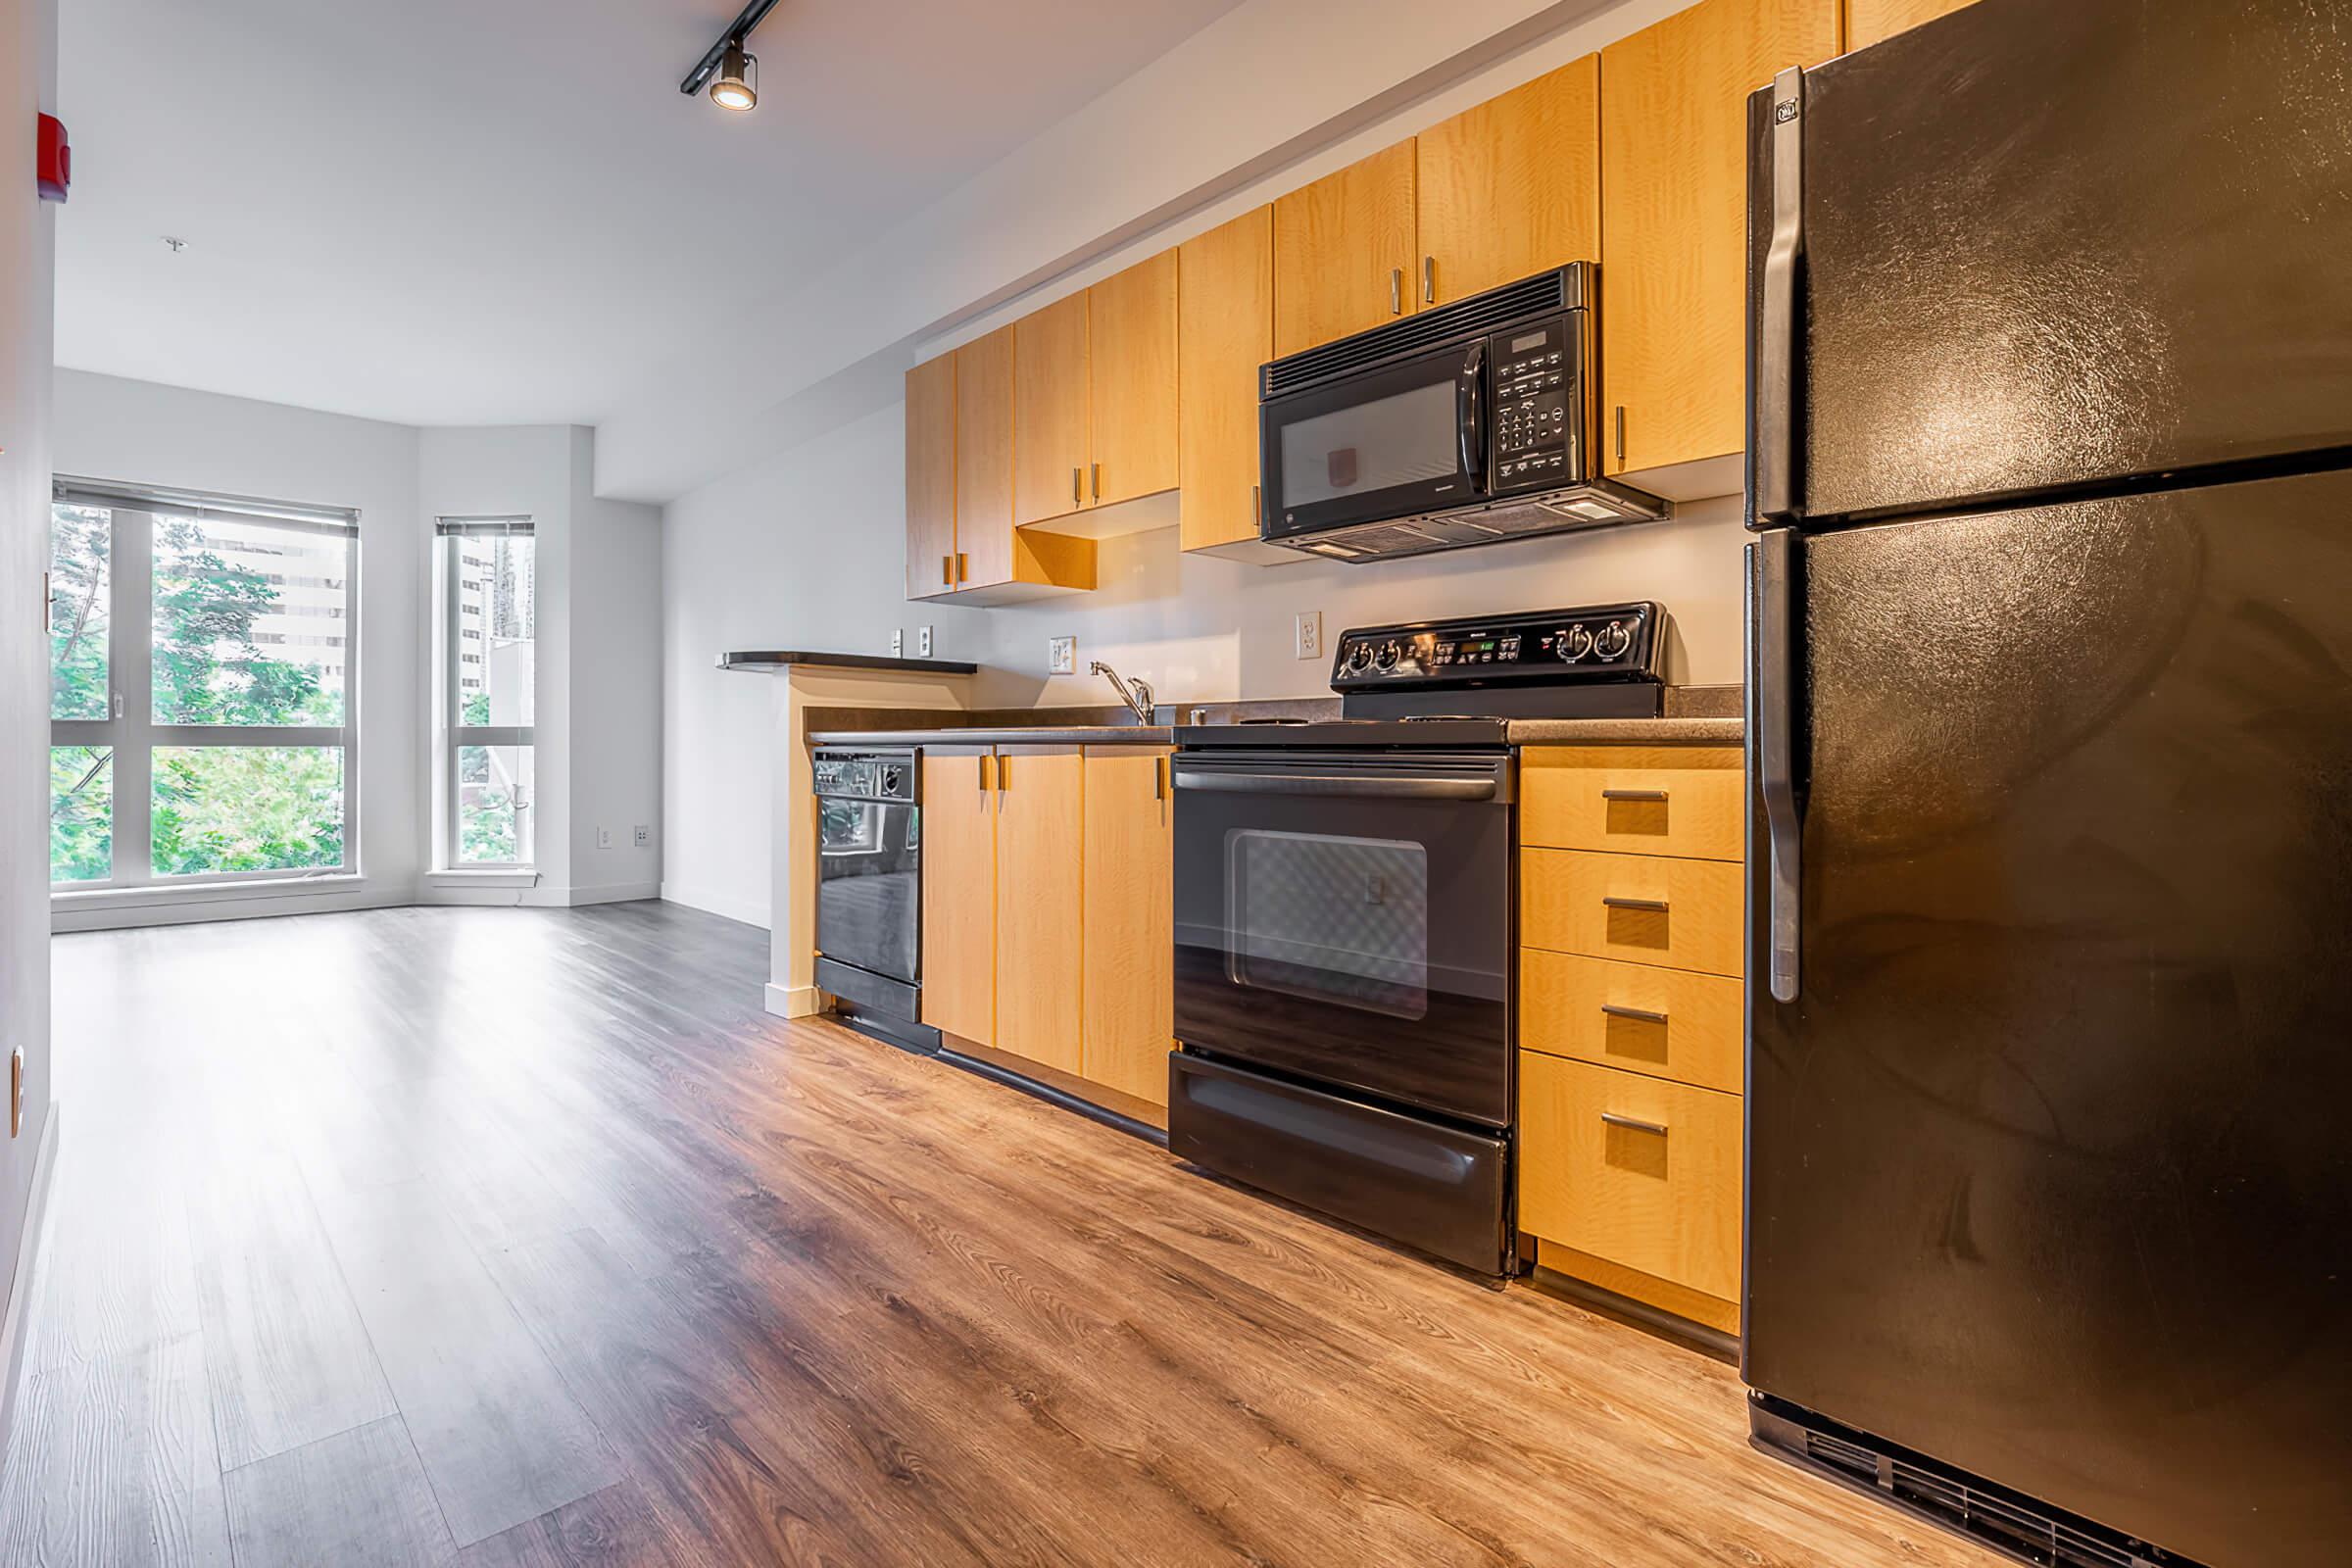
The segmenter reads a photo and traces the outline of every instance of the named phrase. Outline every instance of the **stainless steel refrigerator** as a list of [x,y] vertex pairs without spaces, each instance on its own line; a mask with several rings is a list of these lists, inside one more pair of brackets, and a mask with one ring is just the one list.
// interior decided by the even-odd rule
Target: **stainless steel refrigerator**
[[2337,0],[1987,0],[1759,91],[1750,104],[1750,956],[1744,1370],[1758,1445],[2039,1563],[2309,1568],[2352,1562],[2352,6]]

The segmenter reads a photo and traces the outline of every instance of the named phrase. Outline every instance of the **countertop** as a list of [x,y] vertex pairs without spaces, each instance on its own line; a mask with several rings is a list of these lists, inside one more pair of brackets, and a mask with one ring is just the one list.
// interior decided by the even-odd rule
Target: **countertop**
[[1512,745],[1620,743],[1659,745],[1704,745],[1740,746],[1745,735],[1741,717],[1671,716],[1657,718],[1575,719],[1533,719],[1509,721],[1507,737]]
[[911,673],[973,674],[979,669],[975,662],[805,651],[741,651],[719,654],[716,662],[720,669],[767,672],[799,665]]
[[858,730],[811,732],[810,744],[853,746],[908,746],[1076,745],[1098,746],[1115,744],[1171,746],[1174,734],[1169,727],[1150,727],[1131,724],[1014,727],[961,726],[897,730]]

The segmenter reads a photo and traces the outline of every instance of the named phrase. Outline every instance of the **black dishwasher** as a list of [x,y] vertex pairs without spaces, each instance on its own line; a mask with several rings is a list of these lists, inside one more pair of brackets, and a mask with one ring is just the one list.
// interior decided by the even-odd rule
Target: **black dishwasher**
[[819,748],[813,754],[814,792],[819,817],[815,925],[815,984],[847,1004],[845,1013],[899,1045],[936,1046],[919,1024],[921,906],[921,818],[917,753],[911,749]]

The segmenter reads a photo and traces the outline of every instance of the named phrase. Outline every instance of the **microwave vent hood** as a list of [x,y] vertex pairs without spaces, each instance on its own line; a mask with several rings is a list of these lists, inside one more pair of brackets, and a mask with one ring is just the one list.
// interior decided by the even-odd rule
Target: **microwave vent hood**
[[1632,522],[1659,520],[1671,515],[1672,504],[1610,480],[1596,479],[1570,489],[1500,500],[1482,507],[1329,530],[1281,542],[1293,550],[1349,564],[1366,564],[1440,551]]
[[1260,398],[1279,395],[1434,347],[1475,338],[1487,332],[1527,318],[1589,307],[1589,267],[1573,265],[1451,304],[1427,310],[1371,330],[1265,364],[1260,372]]

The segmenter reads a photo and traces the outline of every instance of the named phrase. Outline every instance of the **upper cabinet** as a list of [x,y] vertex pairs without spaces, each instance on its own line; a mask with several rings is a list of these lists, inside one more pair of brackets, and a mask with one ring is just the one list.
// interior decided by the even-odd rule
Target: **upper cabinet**
[[1603,441],[1607,472],[1615,474],[1727,457],[1743,449],[1746,98],[1788,65],[1814,65],[1838,52],[1838,0],[1704,0],[1602,50],[1600,57],[1601,244]]
[[956,356],[950,353],[913,368],[906,375],[906,595],[912,599],[947,593],[955,587],[956,520]]
[[1087,298],[1081,291],[1021,318],[1011,327],[1013,346],[1014,496],[1013,520],[1019,526],[1073,513],[1085,505],[1084,483],[1089,456],[1089,343]]
[[1091,351],[1089,505],[1110,506],[1175,488],[1179,481],[1179,253],[1171,248],[1092,286],[1086,294]]
[[1598,259],[1600,253],[1599,122],[1599,58],[1589,55],[1423,131],[1416,140],[1418,231],[1421,260],[1415,283],[1423,307],[1452,302],[1574,261]]
[[1179,251],[1179,349],[1181,404],[1179,461],[1181,548],[1252,558],[1294,559],[1290,553],[1259,543],[1259,457],[1258,371],[1273,355],[1274,275],[1272,207],[1260,207],[1182,244]]
[[1373,327],[1417,310],[1420,296],[1413,274],[1418,266],[1414,143],[1410,138],[1277,199],[1274,204],[1275,357],[1282,357]]
[[1845,47],[1850,50],[1864,47],[1961,8],[1973,0],[1845,0]]

